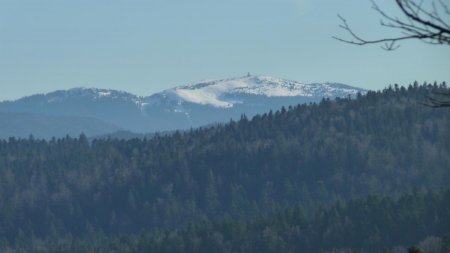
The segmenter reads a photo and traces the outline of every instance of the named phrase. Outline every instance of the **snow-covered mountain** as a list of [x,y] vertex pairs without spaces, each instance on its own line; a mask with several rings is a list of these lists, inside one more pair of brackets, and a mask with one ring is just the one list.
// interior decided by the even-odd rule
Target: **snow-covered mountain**
[[[214,122],[224,122],[232,118],[237,119],[244,113],[249,117],[272,110],[277,110],[284,106],[320,101],[324,97],[332,98],[354,96],[359,92],[366,93],[364,89],[336,83],[310,84],[265,76],[244,76],[244,77],[207,81],[181,86],[158,93],[144,99],[146,104],[144,111],[148,117],[152,118],[155,129],[167,129],[196,127]],[[169,121],[174,127],[166,126]]]
[[312,98],[321,97],[339,97],[353,95],[359,92],[363,92],[365,90],[338,83],[309,84],[266,76],[248,76],[243,77],[219,80],[208,81],[182,86],[167,90],[157,94],[157,95],[174,100],[177,100],[182,103],[185,102],[196,104],[213,106],[219,108],[230,108],[237,104],[241,104],[245,102],[244,100],[236,100],[236,98],[244,96],[259,96],[271,98],[274,97],[308,97]]
[[343,95],[353,95],[357,93],[357,89],[348,86],[342,85],[325,83],[320,85],[316,84],[305,84],[300,82],[281,79],[264,76],[246,76],[246,77],[204,82],[196,84],[179,87],[168,91],[173,93],[183,101],[214,106],[224,108],[229,108],[238,103],[243,103],[243,101],[237,101],[227,98],[242,94],[259,96],[274,97],[317,97]]
[[138,96],[125,92],[113,90],[89,88],[77,88],[30,96],[13,101],[0,102],[0,112],[11,113],[29,113],[50,116],[69,116],[93,118],[122,130],[143,133],[157,131],[163,131],[196,127],[208,124],[228,121],[232,118],[236,119],[245,114],[250,117],[256,114],[279,109],[283,106],[295,105],[301,103],[316,102],[325,97],[331,98],[353,96],[359,92],[364,94],[365,90],[338,83],[315,83],[309,84],[265,76],[248,76],[219,80],[206,81],[180,86],[157,93],[147,97]]

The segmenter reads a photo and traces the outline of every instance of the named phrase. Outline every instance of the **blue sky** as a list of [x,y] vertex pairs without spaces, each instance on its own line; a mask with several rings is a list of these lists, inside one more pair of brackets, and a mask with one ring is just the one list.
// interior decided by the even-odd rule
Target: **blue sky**
[[[392,34],[378,26],[379,17],[371,8],[371,2],[363,0],[40,0],[0,0],[0,100],[14,99],[31,94],[82,86],[124,90],[140,95],[147,95],[185,83],[206,79],[217,79],[244,75],[248,72],[308,82],[340,82],[370,89],[379,89],[394,83],[406,85],[414,81],[450,81],[450,46],[433,46],[417,42],[404,42],[399,50],[387,53],[376,46],[357,47],[332,40],[332,35],[347,36],[338,27],[337,13],[345,16],[354,29],[365,37],[374,38]],[[393,1],[378,1],[390,13],[396,13]]]

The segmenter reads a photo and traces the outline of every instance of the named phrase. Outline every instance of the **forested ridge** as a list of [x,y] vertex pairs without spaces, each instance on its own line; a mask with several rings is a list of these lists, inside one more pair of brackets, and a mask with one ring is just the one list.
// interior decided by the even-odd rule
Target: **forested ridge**
[[[273,224],[275,236],[295,223],[285,222],[286,227],[272,216],[278,213],[303,211],[306,227],[298,228],[305,233],[305,244],[293,233],[279,239],[297,241],[300,246],[282,243],[264,246],[270,252],[279,251],[286,247],[286,251],[319,252],[314,250],[317,231],[336,226],[339,237],[354,230],[342,218],[355,207],[372,206],[408,219],[409,212],[398,212],[397,205],[416,214],[417,218],[398,226],[405,237],[394,237],[400,230],[390,230],[383,225],[369,222],[377,215],[348,218],[354,222],[364,222],[367,218],[369,223],[355,226],[369,226],[368,233],[360,233],[338,240],[332,237],[324,250],[336,248],[354,248],[370,252],[383,249],[385,232],[392,240],[390,246],[413,243],[427,236],[443,236],[450,231],[450,226],[442,227],[448,220],[449,209],[448,192],[442,191],[450,181],[450,110],[429,108],[420,104],[431,90],[446,89],[445,84],[421,85],[416,84],[405,87],[390,87],[378,92],[371,91],[354,99],[323,100],[320,104],[299,105],[247,119],[244,115],[239,121],[167,135],[156,135],[148,139],[133,139],[129,140],[105,139],[89,141],[86,137],[45,140],[12,138],[0,142],[0,245],[11,249],[24,247],[43,240],[48,250],[57,244],[58,238],[73,238],[91,246],[105,240],[105,247],[114,242],[104,239],[95,242],[82,240],[90,238],[115,238],[120,235],[132,235],[123,240],[136,240],[134,236],[146,231],[148,240],[157,236],[160,230],[177,231],[189,238],[188,224],[200,224],[193,236],[200,231],[225,233],[222,227],[246,224],[244,229],[249,235],[235,238],[218,251],[247,252],[231,246],[249,244],[261,236],[258,224]],[[327,222],[328,214],[321,218],[316,215],[321,208],[327,212],[343,212],[337,226]],[[368,195],[378,196],[376,200],[350,202],[340,209],[335,205]],[[404,197],[419,191],[412,198],[425,198],[417,205],[402,204]],[[429,226],[415,233],[414,221],[425,223],[430,218]],[[373,244],[365,244],[357,239],[357,235],[375,237]],[[181,242],[169,240],[158,239],[156,244],[165,242],[175,247]],[[292,214],[289,219],[304,219]],[[338,242],[342,243],[334,246],[330,242]]]

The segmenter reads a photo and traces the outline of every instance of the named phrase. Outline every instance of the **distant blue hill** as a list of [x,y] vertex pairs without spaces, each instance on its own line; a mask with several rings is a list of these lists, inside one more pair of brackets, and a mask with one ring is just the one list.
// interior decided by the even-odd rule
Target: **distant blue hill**
[[77,88],[30,96],[13,101],[0,102],[0,110],[3,114],[2,123],[0,127],[0,137],[35,135],[41,137],[61,136],[67,134],[77,134],[82,131],[87,135],[103,135],[117,131],[127,131],[138,133],[163,132],[202,126],[208,124],[225,122],[231,119],[238,119],[243,113],[250,117],[257,114],[279,109],[283,106],[287,106],[318,101],[324,98],[346,97],[367,92],[363,89],[336,83],[323,83],[309,84],[264,76],[247,76],[243,77],[201,82],[177,87],[160,92],[147,97],[141,97],[125,92],[113,90],[89,88]]

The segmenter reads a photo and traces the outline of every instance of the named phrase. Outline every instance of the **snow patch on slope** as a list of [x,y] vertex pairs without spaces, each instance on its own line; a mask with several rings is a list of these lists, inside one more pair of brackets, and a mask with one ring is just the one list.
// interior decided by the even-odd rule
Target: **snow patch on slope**
[[184,100],[188,102],[205,105],[212,105],[216,107],[228,108],[233,106],[232,105],[232,104],[226,101],[220,100],[216,91],[212,90],[212,92],[204,89],[196,90],[186,90],[178,89],[180,90],[175,90],[176,95],[177,95]]
[[163,93],[165,97],[175,99],[179,102],[187,102],[204,105],[209,105],[220,108],[231,108],[235,104],[240,103],[240,101],[232,101],[229,96],[242,94],[272,97],[294,97],[333,96],[340,94],[352,95],[356,94],[359,90],[352,87],[338,84],[306,84],[299,82],[265,76],[247,76],[238,78],[210,81],[205,81],[200,83],[183,86],[168,90]]

